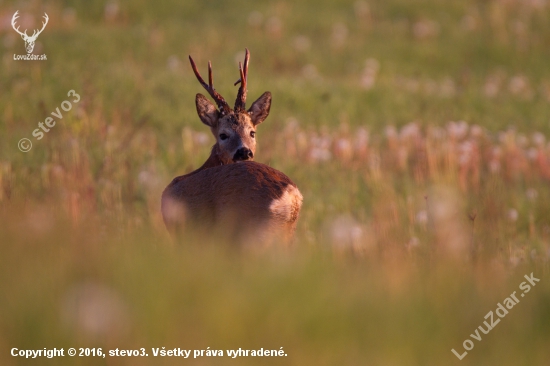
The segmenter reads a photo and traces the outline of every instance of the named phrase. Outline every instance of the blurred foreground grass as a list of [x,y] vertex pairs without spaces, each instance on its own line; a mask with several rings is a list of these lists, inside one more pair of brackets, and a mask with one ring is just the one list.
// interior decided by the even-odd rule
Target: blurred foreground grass
[[[37,2],[0,4],[1,75],[0,79],[0,365],[49,363],[45,359],[27,361],[9,356],[10,348],[77,347],[130,348],[175,347],[190,349],[285,348],[286,359],[231,359],[75,358],[53,359],[49,364],[163,364],[416,365],[547,365],[550,361],[550,281],[548,261],[550,257],[550,148],[546,137],[550,132],[550,7],[545,1],[391,1],[219,2],[215,1],[113,2]],[[259,128],[258,160],[280,169],[296,181],[305,198],[293,250],[272,248],[256,253],[235,251],[216,238],[196,237],[192,231],[185,242],[175,245],[167,238],[159,213],[160,192],[173,177],[198,167],[206,158],[213,140],[195,114],[194,95],[201,90],[186,62],[191,53],[203,71],[212,59],[217,89],[231,102],[237,90],[232,85],[245,46],[251,50],[249,100],[269,89],[275,98],[269,119]],[[461,362],[451,352],[451,347],[462,353],[462,343],[530,273],[541,280]],[[20,10],[23,28],[32,29],[45,10],[51,19],[35,50],[48,55],[48,62],[15,62],[12,55],[24,53],[23,43],[9,24],[15,10]],[[59,107],[73,88],[82,98],[40,141],[31,136],[38,123]],[[33,150],[25,154],[16,148],[23,136],[32,140]]]
[[[461,344],[482,322],[484,316],[517,289],[525,274],[533,272],[541,280],[479,344],[462,360],[465,364],[542,365],[548,363],[548,353],[550,289],[547,266],[535,263],[523,264],[511,269],[499,264],[472,267],[442,256],[431,262],[399,253],[385,260],[375,255],[359,259],[334,256],[321,250],[300,248],[290,253],[275,250],[260,254],[241,253],[220,249],[220,242],[197,241],[175,249],[146,230],[120,237],[106,229],[103,237],[95,224],[84,224],[70,231],[71,221],[41,219],[53,227],[37,228],[22,215],[16,220],[27,229],[23,238],[16,222],[3,238],[18,245],[2,249],[5,262],[0,272],[5,299],[2,303],[2,364],[104,364],[103,360],[87,358],[23,361],[8,357],[9,348],[64,347],[101,347],[105,350],[147,348],[150,358],[111,358],[105,364],[288,364],[292,365],[377,364],[419,365],[424,364],[451,364],[455,361],[450,349],[462,350]],[[240,358],[236,360],[204,358],[189,360],[152,358],[150,347],[192,349],[283,348],[288,355],[285,359]]]

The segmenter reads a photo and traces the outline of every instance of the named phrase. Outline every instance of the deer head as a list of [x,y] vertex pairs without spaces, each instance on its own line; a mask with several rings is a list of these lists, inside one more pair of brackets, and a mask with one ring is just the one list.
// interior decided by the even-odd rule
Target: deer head
[[240,79],[234,85],[241,83],[234,108],[232,110],[222,96],[216,92],[213,86],[213,77],[211,63],[208,63],[209,73],[209,84],[205,83],[190,55],[189,57],[192,68],[198,80],[214,100],[218,108],[202,94],[196,94],[196,106],[199,117],[204,124],[210,127],[212,133],[217,141],[214,149],[221,164],[229,164],[249,160],[253,160],[256,148],[256,127],[266,119],[269,113],[271,104],[271,92],[266,92],[256,100],[247,111],[245,107],[247,91],[247,77],[250,54],[247,48],[245,54],[244,65],[239,62]]
[[16,32],[20,34],[25,43],[26,52],[31,54],[34,48],[36,39],[45,28],[48,22],[49,18],[46,12],[44,16],[45,21],[42,23],[43,25],[41,30],[34,30],[32,36],[28,36],[26,32],[27,30],[23,32],[19,31],[19,25],[16,29],[16,20],[19,16],[18,15],[18,11],[12,16],[12,21],[11,23],[13,28]]

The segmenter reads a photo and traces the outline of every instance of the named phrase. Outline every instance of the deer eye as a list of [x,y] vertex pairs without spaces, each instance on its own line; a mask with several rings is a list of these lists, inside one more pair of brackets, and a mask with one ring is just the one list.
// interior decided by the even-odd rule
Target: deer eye
[[251,131],[250,134],[251,137],[254,138],[255,138],[256,131],[255,133],[255,131]]
[[222,133],[223,134],[219,134],[221,135],[219,136],[221,140],[225,140],[229,137],[227,135]]

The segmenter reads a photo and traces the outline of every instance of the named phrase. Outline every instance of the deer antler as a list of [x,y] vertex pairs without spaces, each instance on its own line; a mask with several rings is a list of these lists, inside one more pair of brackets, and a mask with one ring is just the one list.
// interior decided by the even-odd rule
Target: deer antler
[[245,110],[246,99],[247,93],[247,81],[248,67],[250,55],[249,51],[246,47],[245,54],[244,65],[239,62],[239,66],[240,78],[234,85],[241,83],[237,96],[234,108],[235,112],[241,112]]
[[34,30],[33,35],[29,38],[37,38],[39,34],[43,31],[48,23],[49,19],[48,15],[45,13],[46,14],[42,17],[45,18],[45,22],[42,22],[43,26],[41,30],[40,31]]
[[218,106],[219,110],[222,114],[226,114],[232,112],[229,106],[222,96],[217,92],[215,90],[213,86],[213,76],[211,64],[210,60],[208,64],[209,74],[209,84],[206,84],[204,80],[201,76],[191,56],[188,56],[193,70],[196,77],[203,87],[207,90],[210,95],[215,101]]
[[16,21],[19,17],[18,12],[17,10],[16,13],[13,15],[11,23],[12,26],[15,31],[22,36],[24,36],[28,38],[28,34],[27,36],[26,31],[24,32],[19,31],[19,27],[18,25],[16,29]]

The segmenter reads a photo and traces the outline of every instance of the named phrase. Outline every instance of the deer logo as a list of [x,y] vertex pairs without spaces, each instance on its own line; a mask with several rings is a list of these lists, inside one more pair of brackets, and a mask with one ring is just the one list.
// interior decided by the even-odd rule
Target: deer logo
[[25,47],[28,54],[32,53],[35,45],[35,42],[37,38],[45,28],[48,22],[49,18],[47,14],[45,13],[43,18],[46,20],[43,23],[42,29],[38,30],[34,30],[33,34],[31,36],[27,35],[27,29],[23,32],[19,31],[19,26],[16,27],[16,21],[19,16],[17,10],[16,13],[13,15],[11,23],[14,30],[19,34],[20,34],[25,43]]

